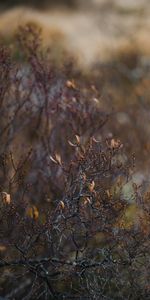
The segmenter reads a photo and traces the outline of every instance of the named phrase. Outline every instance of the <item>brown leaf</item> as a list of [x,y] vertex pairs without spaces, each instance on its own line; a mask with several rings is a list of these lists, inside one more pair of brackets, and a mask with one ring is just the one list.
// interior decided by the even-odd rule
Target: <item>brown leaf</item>
[[95,97],[94,96],[93,100],[97,105],[99,102],[99,100]]
[[0,252],[6,251],[6,246],[5,246],[1,244],[0,245]]
[[2,194],[2,199],[5,204],[10,204],[11,200],[10,194],[9,194],[5,192],[0,193]]
[[106,193],[109,199],[111,196],[111,195],[109,190],[106,190]]
[[56,160],[59,164],[60,165],[62,165],[61,156],[59,154],[55,154]]
[[120,148],[122,145],[120,141],[121,140],[116,139],[118,140],[112,139],[110,143],[110,147],[113,149],[118,148]]
[[86,174],[84,173],[83,172],[82,176],[84,183],[86,180]]
[[99,141],[94,137],[91,139],[96,143],[100,143],[100,141]]
[[74,144],[70,141],[68,140],[69,145],[73,147],[76,147],[76,144]]
[[93,192],[95,186],[95,182],[93,181],[89,184],[89,188],[90,192]]
[[68,88],[72,88],[75,89],[76,87],[74,80],[67,80],[66,85]]
[[97,92],[97,90],[95,86],[96,85],[91,85],[91,89],[95,92]]
[[49,156],[50,160],[55,163],[57,164],[57,162],[50,154]]
[[28,217],[35,219],[35,220],[38,219],[39,215],[39,212],[36,206],[33,205],[33,206],[27,208],[27,212],[26,212]]
[[63,210],[65,207],[65,205],[63,201],[60,201],[60,206]]
[[91,201],[89,197],[86,197],[84,200],[84,205],[91,204]]
[[75,137],[78,145],[79,143],[80,145],[80,137],[77,135],[75,135]]

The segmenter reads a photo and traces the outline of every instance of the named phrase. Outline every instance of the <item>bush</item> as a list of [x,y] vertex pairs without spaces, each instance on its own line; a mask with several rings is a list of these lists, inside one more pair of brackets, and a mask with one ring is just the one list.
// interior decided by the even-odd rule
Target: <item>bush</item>
[[[118,139],[110,138],[103,138],[102,129],[110,114],[104,112],[98,100],[98,93],[95,87],[85,83],[83,88],[82,76],[70,62],[59,70],[50,61],[49,54],[43,53],[40,47],[40,40],[38,31],[28,26],[20,31],[18,39],[25,58],[24,63],[14,63],[8,50],[2,47],[0,55],[0,83],[1,103],[0,108],[2,116],[0,138],[1,142],[0,159],[0,187],[1,191],[0,210],[1,231],[0,236],[0,269],[1,295],[9,299],[149,299],[149,284],[148,279],[149,267],[149,252],[150,220],[149,193],[142,197],[139,187],[133,183],[131,173],[134,166],[134,158],[125,156],[123,146]],[[129,194],[132,206],[125,196],[125,190],[129,183],[133,194]]]

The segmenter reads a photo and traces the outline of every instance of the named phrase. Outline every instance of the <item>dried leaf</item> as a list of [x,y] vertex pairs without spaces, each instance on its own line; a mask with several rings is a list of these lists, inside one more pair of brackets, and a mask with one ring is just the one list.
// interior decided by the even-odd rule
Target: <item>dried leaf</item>
[[111,195],[109,190],[106,190],[106,193],[109,199],[111,196]]
[[63,201],[60,201],[60,206],[63,210],[65,207],[65,205]]
[[95,182],[93,181],[89,184],[89,188],[90,192],[93,192],[95,186]]
[[120,141],[121,140],[116,139],[118,140],[112,139],[110,143],[110,147],[113,149],[122,147],[123,146]]
[[83,172],[82,176],[84,183],[86,180],[86,174],[84,173]]
[[60,164],[58,165],[62,165],[61,156],[59,154],[55,154],[56,159],[56,163],[57,162]]
[[80,152],[82,151],[78,151],[78,156],[79,154],[80,159],[83,159],[84,157],[83,153]]
[[76,147],[76,144],[74,144],[70,141],[68,140],[69,145],[73,147]]
[[97,90],[95,86],[96,85],[91,85],[91,89],[95,92],[97,92]]
[[36,206],[33,205],[32,207],[28,207],[27,210],[26,214],[27,212],[27,216],[29,216],[31,218],[36,219],[34,220],[38,219],[39,215],[39,212]]
[[100,143],[100,141],[96,140],[94,136],[92,139],[95,143]]
[[66,85],[68,88],[72,88],[75,89],[76,87],[74,80],[67,80]]
[[93,98],[93,100],[97,105],[99,102],[100,101],[96,98]]
[[2,192],[2,199],[4,203],[9,204],[10,204],[11,200],[10,194],[6,193],[7,192]]
[[0,252],[6,251],[6,246],[5,246],[1,244],[0,245]]
[[57,164],[57,162],[50,154],[49,156],[50,160],[55,163]]
[[80,137],[77,135],[75,135],[77,143],[78,144],[80,144]]
[[91,201],[89,197],[86,197],[84,200],[84,205],[91,204]]

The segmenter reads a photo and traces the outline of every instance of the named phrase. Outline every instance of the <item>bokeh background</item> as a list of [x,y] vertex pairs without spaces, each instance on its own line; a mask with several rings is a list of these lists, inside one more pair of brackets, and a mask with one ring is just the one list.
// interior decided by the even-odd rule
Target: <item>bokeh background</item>
[[30,0],[25,1],[17,0],[19,1],[8,0],[6,1],[1,1],[0,32],[5,38],[11,36],[19,25],[28,22],[34,22],[43,28],[43,38],[45,42],[49,44],[53,42],[53,44],[66,49],[74,56],[78,58],[78,61],[84,65],[88,65],[95,62],[107,60],[116,52],[121,48],[131,46],[133,47],[143,55],[148,56],[150,52],[149,32],[150,28],[150,20],[149,16],[150,10],[150,2],[147,0],[132,0],[128,1],[118,0],[79,0],[67,0],[47,1],[49,0],[41,1]]
[[149,101],[150,91],[150,41],[149,37],[150,27],[150,0],[144,0],[59,0],[55,1],[51,0],[29,0],[24,1],[18,0],[8,0],[0,2],[0,38],[2,42],[14,47],[15,36],[19,26],[29,23],[39,26],[42,30],[42,45],[51,48],[51,59],[59,64],[71,58],[75,61],[76,66],[84,75],[84,79],[95,83],[103,102],[103,106],[114,112],[105,129],[107,135],[111,134],[119,137],[125,144],[129,153],[135,152],[137,159],[137,168],[140,178],[149,178],[150,127],[149,125],[150,113],[150,105]]

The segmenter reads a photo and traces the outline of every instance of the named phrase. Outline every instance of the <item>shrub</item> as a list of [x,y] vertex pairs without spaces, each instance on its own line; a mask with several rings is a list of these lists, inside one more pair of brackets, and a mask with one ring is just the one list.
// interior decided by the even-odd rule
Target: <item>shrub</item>
[[[21,29],[18,39],[24,53],[24,62],[16,64],[11,61],[11,56],[7,49],[1,48],[0,67],[1,118],[0,183],[1,194],[0,205],[0,249],[1,295],[9,299],[148,299],[149,293],[148,273],[150,268],[149,261],[149,212],[149,193],[142,197],[139,187],[132,182],[132,170],[134,166],[134,158],[125,156],[123,146],[119,140],[112,138],[103,139],[102,128],[108,118],[109,114],[104,112],[97,99],[98,93],[95,87],[85,83],[83,89],[82,76],[70,62],[62,69],[58,70],[49,60],[49,55],[42,52],[40,45],[39,32],[28,25],[25,29]],[[124,195],[129,183],[132,191],[128,196],[132,202],[132,206]]]

